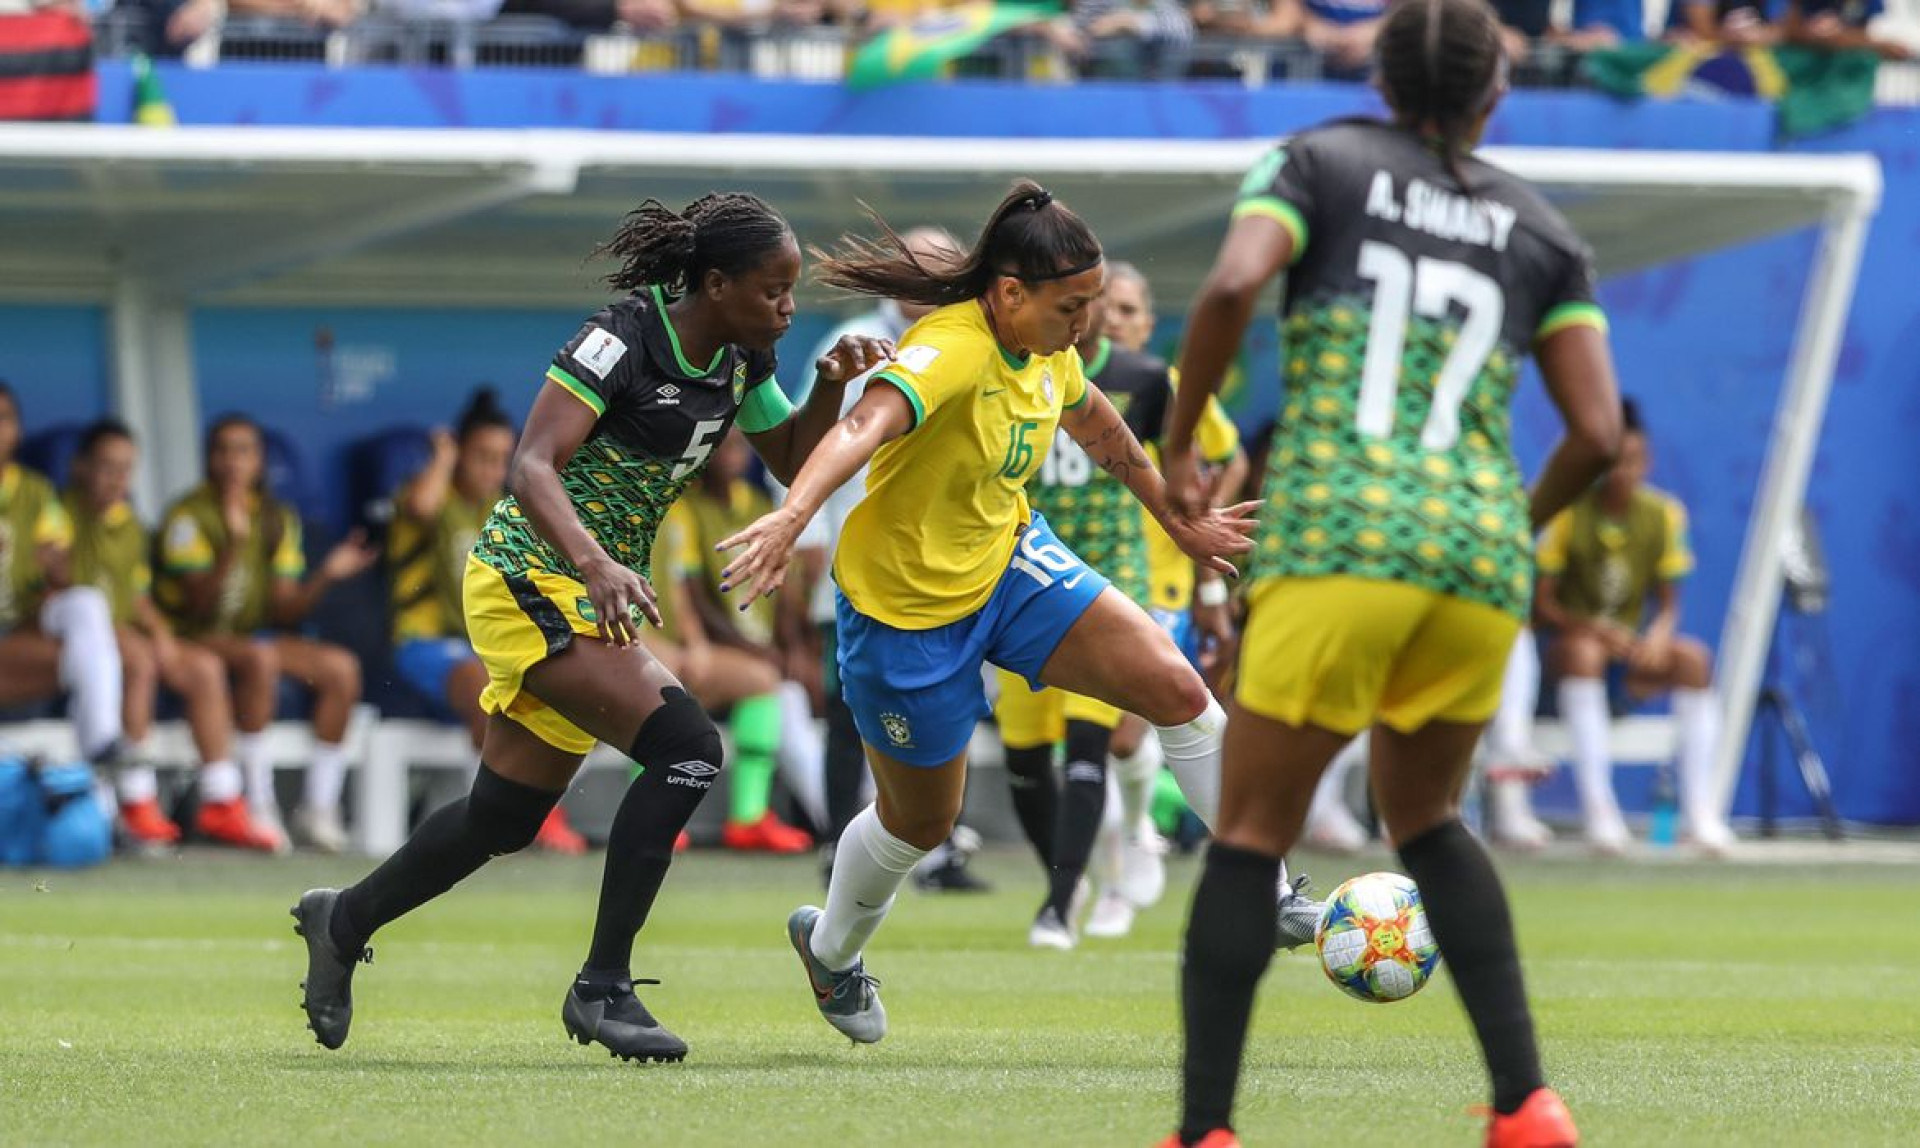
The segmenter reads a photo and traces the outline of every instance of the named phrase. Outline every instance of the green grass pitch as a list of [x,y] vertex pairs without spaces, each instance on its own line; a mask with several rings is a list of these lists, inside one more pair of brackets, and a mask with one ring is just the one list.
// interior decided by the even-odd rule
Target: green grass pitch
[[[979,862],[998,890],[981,898],[906,894],[870,954],[894,1027],[882,1045],[855,1049],[818,1019],[781,927],[791,906],[820,897],[814,863],[695,853],[678,864],[639,951],[636,973],[666,981],[643,997],[693,1048],[684,1065],[629,1066],[566,1040],[557,1007],[585,945],[599,861],[522,857],[498,864],[376,940],[377,963],[358,972],[353,1039],[338,1053],[315,1045],[296,1006],[304,960],[286,911],[302,888],[354,878],[361,862],[269,861],[203,853],[76,874],[0,872],[0,1144],[343,1144],[1002,1145],[1151,1145],[1173,1125],[1177,1079],[1176,947],[1194,862],[1177,862],[1168,897],[1125,942],[1088,942],[1071,955],[1027,950],[1024,929],[1040,894],[1039,873],[1024,854],[1003,850]],[[1886,1145],[1920,1143],[1920,880],[1913,867],[1624,865],[1573,858],[1506,864],[1549,1071],[1593,1145]],[[1373,1142],[1463,1146],[1478,1143],[1483,1073],[1445,975],[1410,1002],[1375,1008],[1340,996],[1306,954],[1277,959],[1263,986],[1239,1117],[1249,1145]],[[1325,890],[1343,876],[1390,864],[1378,855],[1355,860],[1301,859]]]

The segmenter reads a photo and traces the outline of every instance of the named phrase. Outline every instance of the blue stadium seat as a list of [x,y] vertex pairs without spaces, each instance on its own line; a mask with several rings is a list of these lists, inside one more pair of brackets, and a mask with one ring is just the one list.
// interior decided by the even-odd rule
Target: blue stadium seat
[[17,457],[21,463],[47,476],[57,488],[65,485],[87,426],[79,423],[66,423],[45,428],[25,438],[17,449]]

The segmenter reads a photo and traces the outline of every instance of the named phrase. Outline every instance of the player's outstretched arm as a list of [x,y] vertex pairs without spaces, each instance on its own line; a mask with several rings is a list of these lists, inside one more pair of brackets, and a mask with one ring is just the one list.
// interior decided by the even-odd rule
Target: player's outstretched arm
[[838,421],[847,383],[890,359],[894,351],[892,341],[847,334],[815,362],[816,378],[806,401],[796,413],[769,430],[747,436],[772,475],[783,485],[790,485],[819,443]]
[[1238,572],[1226,556],[1250,550],[1255,502],[1217,510],[1210,508],[1198,515],[1184,516],[1170,511],[1165,484],[1133,432],[1102,391],[1089,383],[1087,401],[1063,413],[1061,424],[1095,464],[1126,485],[1184,551],[1198,563],[1232,577]]
[[1621,404],[1606,335],[1594,326],[1578,325],[1561,329],[1540,342],[1535,353],[1549,394],[1566,427],[1533,487],[1530,498],[1530,518],[1535,531],[1543,527],[1568,506],[1611,466],[1619,451],[1622,434]]
[[738,551],[722,574],[722,591],[742,590],[739,610],[782,586],[796,539],[826,499],[867,465],[882,445],[903,434],[914,425],[914,412],[903,392],[894,386],[869,386],[851,412],[828,431],[800,469],[782,506],[715,546],[718,551]]

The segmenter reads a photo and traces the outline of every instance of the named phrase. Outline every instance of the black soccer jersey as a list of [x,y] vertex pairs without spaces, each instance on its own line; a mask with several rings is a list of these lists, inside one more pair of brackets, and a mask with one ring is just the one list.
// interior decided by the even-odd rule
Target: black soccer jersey
[[1406,130],[1371,121],[1344,121],[1305,133],[1274,149],[1248,174],[1235,214],[1272,217],[1292,234],[1295,249],[1282,309],[1285,400],[1267,479],[1255,576],[1357,576],[1407,582],[1525,616],[1533,570],[1525,491],[1511,450],[1509,405],[1521,361],[1538,340],[1570,324],[1605,325],[1594,299],[1594,276],[1587,248],[1555,209],[1519,178],[1477,159],[1460,160],[1472,191],[1462,191],[1437,153]]
[[[1144,606],[1148,600],[1149,570],[1140,509],[1129,488],[1097,466],[1064,429],[1059,429],[1046,459],[1027,487],[1030,504],[1045,516],[1060,539],[1090,566],[1107,576],[1122,593]],[[1099,387],[1143,444],[1158,441],[1171,393],[1167,365],[1159,359],[1122,348],[1103,338],[1098,352],[1085,364],[1088,380]]]
[[[650,287],[595,314],[554,357],[546,378],[570,392],[599,416],[591,432],[559,475],[580,522],[611,557],[647,577],[655,532],[667,510],[699,473],[736,419],[748,434],[769,430],[789,415],[790,405],[774,379],[774,354],[724,344],[704,366],[688,363],[667,311],[667,300],[660,287]],[[498,502],[473,551],[483,563],[509,576],[540,568],[578,579],[581,575],[536,532],[512,495]]]

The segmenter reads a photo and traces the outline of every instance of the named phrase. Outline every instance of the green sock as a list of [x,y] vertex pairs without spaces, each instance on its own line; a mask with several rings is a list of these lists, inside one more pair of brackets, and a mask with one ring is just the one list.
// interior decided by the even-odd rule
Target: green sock
[[1151,817],[1157,829],[1164,835],[1171,836],[1176,833],[1182,816],[1188,807],[1172,771],[1163,768],[1156,777],[1151,802]]
[[734,746],[729,793],[729,819],[732,824],[748,825],[758,823],[767,813],[775,766],[774,755],[777,748],[781,723],[780,703],[777,694],[767,694],[741,700],[732,707],[730,723]]

